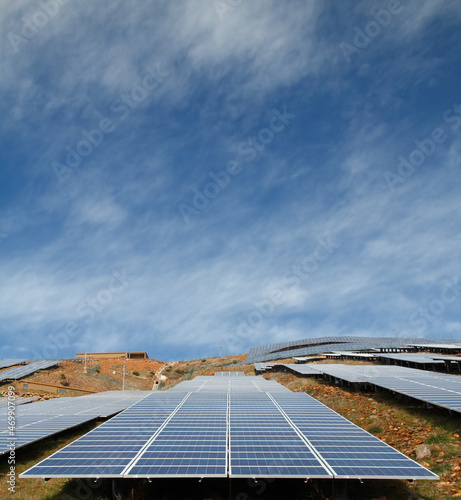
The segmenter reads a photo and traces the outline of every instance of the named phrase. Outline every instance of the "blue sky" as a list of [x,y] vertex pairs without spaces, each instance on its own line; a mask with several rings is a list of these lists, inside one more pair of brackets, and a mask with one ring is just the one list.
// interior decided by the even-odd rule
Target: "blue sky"
[[457,0],[371,1],[130,1],[16,1],[1,6],[0,267],[0,329],[2,358],[73,356],[77,351],[146,350],[151,357],[164,360],[187,359],[247,352],[250,347],[273,342],[331,335],[407,336],[461,339],[460,203],[461,101],[461,6]]

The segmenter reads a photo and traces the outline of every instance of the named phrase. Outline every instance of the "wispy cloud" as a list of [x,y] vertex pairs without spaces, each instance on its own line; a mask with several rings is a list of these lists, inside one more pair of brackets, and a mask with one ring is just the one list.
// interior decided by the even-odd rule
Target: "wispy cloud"
[[[408,320],[439,296],[445,281],[459,275],[459,131],[443,121],[444,112],[461,103],[458,52],[461,10],[457,1],[402,2],[403,10],[362,50],[346,61],[339,44],[354,35],[354,26],[364,30],[379,2],[243,2],[220,18],[212,1],[199,6],[196,2],[68,2],[15,52],[7,33],[21,34],[25,19],[32,19],[41,5],[27,0],[6,4],[0,10],[2,70],[0,80],[2,123],[0,189],[0,305],[2,356],[41,355],[71,356],[78,350],[139,349],[164,360],[191,357],[242,352],[252,346],[296,338],[326,335],[388,335],[394,330],[429,336],[460,338],[456,303],[447,303],[423,331]],[[443,122],[447,139],[392,193],[385,179],[386,170],[398,173],[399,157],[408,155]],[[311,266],[320,240],[330,236],[339,244],[330,257],[297,281],[293,269]],[[274,110],[284,110],[296,117],[279,133],[271,129]],[[151,67],[168,74],[152,92],[142,88]],[[114,273],[124,271],[131,277],[121,294],[111,290]],[[207,186],[221,172],[227,172],[230,180],[217,196]],[[193,206],[194,192],[207,190],[209,203],[204,211]],[[53,161],[72,169],[64,182],[59,182],[53,169]],[[118,125],[100,137],[95,131],[106,118]],[[196,209],[186,224],[178,206],[183,202]],[[282,293],[284,301],[264,310],[275,289]],[[66,165],[69,147],[81,156],[78,166]],[[225,170],[236,158],[241,164],[238,176]],[[241,327],[254,314],[254,325],[243,335]],[[80,141],[88,141],[93,151],[85,156],[85,144],[77,150]],[[126,120],[112,107],[126,106]],[[254,148],[251,161],[240,152]]]

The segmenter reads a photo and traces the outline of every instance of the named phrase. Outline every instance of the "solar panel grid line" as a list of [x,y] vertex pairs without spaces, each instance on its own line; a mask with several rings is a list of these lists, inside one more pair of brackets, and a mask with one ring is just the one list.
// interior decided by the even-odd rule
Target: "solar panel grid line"
[[[180,473],[189,477],[227,477],[226,462],[227,430],[226,426],[227,412],[227,391],[220,394],[210,393],[192,393],[155,439],[144,452],[130,472],[130,477],[167,477],[176,476]],[[170,445],[174,451],[169,450]]]
[[137,460],[141,457],[144,452],[160,433],[163,428],[164,428],[174,415],[190,396],[191,393],[187,393],[187,394],[175,409],[170,415],[157,430],[152,436],[139,451],[136,455],[120,474],[121,476],[129,474],[129,471],[134,467]]
[[45,437],[52,436],[65,430],[69,429],[90,421],[97,417],[78,417],[76,416],[72,418],[59,416],[55,416],[47,419],[29,423],[28,425],[16,429],[16,436],[11,436],[2,432],[0,435],[0,455],[7,453],[10,449],[9,442],[15,442],[15,449],[37,442]]
[[230,460],[229,477],[296,477],[305,478],[309,477],[328,478],[333,477],[329,473],[312,453],[301,438],[289,424],[265,392],[237,393],[231,394],[230,409],[231,413],[230,432]]
[[[102,397],[98,395],[80,396],[73,398],[63,398],[45,401],[31,405],[26,407],[22,406],[16,410],[16,429],[17,433],[16,448],[31,444],[39,440],[75,426],[92,420],[97,417],[104,416],[100,410],[93,410],[89,406],[90,402],[94,407],[94,402],[105,400],[107,405],[114,401],[116,392],[108,397]],[[8,452],[7,431],[0,431],[0,454]],[[125,405],[121,404],[123,400],[118,400],[118,405],[116,409],[113,408],[110,413],[124,409]],[[74,407],[83,405],[87,406],[83,412],[76,412]],[[139,400],[140,395],[130,394],[129,399]],[[0,414],[4,413],[3,409]],[[2,423],[6,424],[6,420]]]
[[[289,409],[285,410],[295,424],[328,463],[334,472],[334,477],[348,479],[354,478],[363,479],[438,479],[438,476],[389,445],[385,443],[366,431],[360,428],[319,401],[304,393],[294,394],[289,395],[276,395],[277,400],[282,399],[291,400],[296,416],[289,414],[294,412]],[[328,457],[323,449],[330,440],[333,447],[342,458],[345,452],[341,443],[346,443],[347,449],[351,443],[356,444],[360,442],[368,447],[374,445],[381,455],[381,450],[386,450],[387,460],[385,464],[387,468],[379,461],[374,460],[373,465],[369,456],[369,466],[364,466],[362,462],[355,462],[339,468],[338,461],[347,459]],[[319,422],[317,435],[312,435],[311,424],[317,413]],[[344,429],[339,431],[328,429],[328,438],[324,430],[329,426],[320,427],[329,420],[334,424],[336,429]],[[305,400],[300,404],[293,405],[293,401],[301,398]],[[289,404],[285,403],[284,408],[289,408]],[[300,423],[304,419],[304,424]]]
[[300,437],[304,441],[306,445],[314,455],[318,459],[331,475],[333,478],[335,474],[333,470],[329,465],[318,452],[315,448],[289,417],[283,409],[273,397],[269,392],[267,394],[274,404],[279,410],[292,427]]
[[252,383],[256,388],[259,392],[263,392],[261,388],[257,385],[255,381],[252,381]]
[[397,377],[402,380],[403,380],[417,384],[419,384],[425,387],[430,387],[436,389],[442,390],[456,394],[460,394],[461,396],[461,390],[459,391],[454,390],[444,387],[436,386],[432,385],[429,383],[419,382],[421,381],[409,380],[408,378],[402,377]]
[[196,391],[196,392],[200,392],[207,384],[207,381],[204,381]]
[[[416,391],[408,386],[408,383],[406,387],[398,386],[393,380],[389,380],[386,384],[385,380],[381,381],[375,380],[371,380],[372,383],[377,386],[403,395],[412,397],[426,403],[435,405],[443,407],[449,410],[453,410],[458,412],[461,411],[461,404],[454,404],[450,405],[445,403],[439,403],[435,401],[436,397],[428,398],[427,395],[427,391],[421,392]],[[412,381],[409,384],[413,384],[416,382]],[[440,391],[440,388],[437,389]]]
[[[152,431],[145,428],[144,415],[149,413],[148,421],[152,428],[156,428],[158,419],[162,424],[166,417],[182,400],[181,395],[171,394],[163,393],[152,393],[140,402],[140,407],[135,409],[131,407],[80,438],[54,453],[20,475],[26,477],[50,478],[55,477],[98,477],[119,478],[121,472],[124,468],[123,459],[119,459],[120,464],[108,464],[98,465],[101,461],[100,457],[106,453],[105,449],[118,449],[120,458],[132,452],[134,456],[152,434]],[[74,460],[67,460],[67,467],[55,465],[61,461],[62,453],[70,455]],[[79,451],[84,451],[87,459],[91,457],[90,464],[84,466],[78,456]],[[156,415],[152,416],[151,407],[156,409]],[[153,401],[161,404],[152,406]],[[109,440],[112,434],[115,442]],[[138,418],[133,419],[133,413]],[[75,459],[77,455],[77,464]]]
[[229,387],[227,395],[227,401],[226,424],[226,471],[229,476],[230,469],[231,465],[230,460],[231,438],[230,433],[230,415],[231,393],[231,381],[229,381]]

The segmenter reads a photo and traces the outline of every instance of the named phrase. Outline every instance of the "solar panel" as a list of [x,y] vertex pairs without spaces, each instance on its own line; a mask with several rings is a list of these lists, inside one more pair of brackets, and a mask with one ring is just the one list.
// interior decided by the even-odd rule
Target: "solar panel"
[[215,372],[214,376],[232,377],[239,376],[237,377],[244,376],[245,376],[245,372],[237,371],[219,371]]
[[105,423],[23,473],[20,477],[148,477],[226,477],[378,478],[437,479],[436,475],[359,428],[307,395],[293,393],[274,381],[268,381],[260,377],[202,377],[176,385],[174,391],[156,391]]
[[242,393],[238,394],[232,393],[230,397],[230,459],[229,476],[234,477],[304,477],[331,478],[332,474],[319,460],[311,449],[284,417],[271,400],[267,393],[261,392],[254,394]]
[[217,394],[203,393],[191,393],[175,412],[158,434],[151,439],[149,445],[144,449],[143,453],[124,470],[123,475],[139,477],[168,477],[173,476],[206,477],[227,477],[227,392]]
[[44,460],[21,475],[25,477],[120,477],[122,473],[138,456],[172,413],[181,403],[185,398],[184,394],[156,391],[126,410]]
[[393,361],[410,363],[426,365],[427,364],[439,364],[443,365],[445,362],[441,359],[435,359],[431,356],[426,354],[408,353],[397,353],[393,354],[381,354],[377,355],[378,358],[388,360],[393,360]]
[[2,432],[0,432],[0,455],[9,452],[10,448],[10,443],[14,441],[16,449],[62,431],[76,426],[95,418],[95,416],[81,415],[58,415],[56,416],[41,416],[41,418],[20,418],[17,422],[15,436],[11,436],[7,430],[4,430],[6,426],[2,426]]
[[[411,397],[429,404],[446,408],[452,411],[461,412],[461,377],[452,375],[398,366],[336,365],[318,364],[314,366],[327,375],[353,383],[367,383]],[[291,365],[291,369],[295,369],[298,365]]]
[[436,475],[372,435],[365,431],[305,393],[271,394],[272,398],[314,448],[319,455],[333,472],[335,478],[382,479],[439,479]]
[[366,381],[356,372],[352,372],[345,369],[343,367],[348,365],[324,364],[316,364],[315,369],[323,374],[336,379],[340,379],[352,383],[362,383]]
[[[116,413],[130,406],[150,393],[146,391],[108,391],[110,392],[84,396],[60,398],[35,403],[15,408],[16,419],[15,426],[15,448],[30,444],[48,436],[91,420],[97,417],[105,417]],[[0,455],[9,451],[9,444],[12,440],[8,428],[7,409],[4,404],[0,409]],[[20,398],[15,398],[15,405],[16,401]]]
[[314,368],[319,365],[310,366],[301,364],[272,364],[270,369],[279,369],[283,367],[293,372],[304,375],[321,375],[321,370]]
[[[16,406],[34,401],[35,401],[40,398],[38,397],[15,397],[14,400],[14,405]],[[8,404],[8,397],[1,397],[0,400],[0,409]],[[11,398],[10,401],[12,401]]]
[[9,367],[25,363],[25,362],[29,360],[26,359],[2,359],[4,360],[0,360],[0,369]]
[[[247,364],[251,363],[309,355],[334,351],[350,351],[378,349],[391,349],[406,348],[419,343],[420,339],[414,338],[374,337],[345,337],[325,337],[306,339],[267,345],[251,348],[244,363]],[[425,339],[425,343],[429,346],[452,345],[453,340],[435,339]]]
[[20,367],[10,369],[0,373],[0,381],[4,380],[8,380],[19,379],[25,376],[33,373],[41,369],[45,369],[60,363],[63,360],[39,360]]

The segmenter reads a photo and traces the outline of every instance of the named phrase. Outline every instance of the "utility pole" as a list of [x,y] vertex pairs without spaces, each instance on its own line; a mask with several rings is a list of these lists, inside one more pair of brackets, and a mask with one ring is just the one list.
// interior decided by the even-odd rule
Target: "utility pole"
[[126,357],[124,357],[123,372],[123,377],[122,388],[122,392],[124,392],[125,388],[125,365]]

